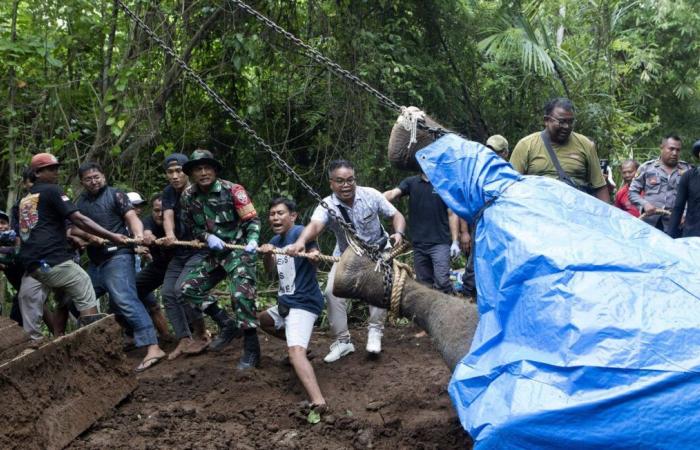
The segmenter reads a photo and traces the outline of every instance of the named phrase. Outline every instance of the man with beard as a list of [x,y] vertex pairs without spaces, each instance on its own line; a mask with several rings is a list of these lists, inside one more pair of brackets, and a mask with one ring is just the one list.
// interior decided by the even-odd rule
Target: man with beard
[[[520,140],[514,149],[510,159],[511,165],[519,172],[525,175],[540,175],[558,179],[580,190],[590,193],[602,201],[610,203],[610,196],[606,181],[601,172],[599,159],[593,142],[585,136],[574,132],[575,114],[572,102],[565,98],[555,98],[546,104],[544,110],[544,130],[536,132]],[[557,161],[550,156],[549,145]],[[561,171],[556,167],[560,165]]]
[[675,205],[678,185],[683,174],[692,168],[688,163],[679,160],[682,142],[680,137],[676,135],[668,135],[661,140],[661,152],[659,158],[645,162],[639,168],[629,188],[629,197],[632,202],[644,215],[643,220],[650,225],[667,233],[671,234],[670,212]]

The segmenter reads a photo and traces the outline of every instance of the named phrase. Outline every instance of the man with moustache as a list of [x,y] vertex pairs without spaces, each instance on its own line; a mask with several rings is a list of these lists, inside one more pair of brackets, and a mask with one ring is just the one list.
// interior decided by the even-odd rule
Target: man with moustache
[[[546,104],[544,110],[544,121],[545,129],[534,133],[520,140],[513,150],[510,160],[511,165],[519,172],[525,175],[540,175],[558,179],[583,191],[590,193],[606,203],[610,203],[610,196],[607,185],[600,168],[600,162],[593,142],[585,136],[574,132],[575,118],[574,108],[572,102],[565,98],[555,98]],[[549,143],[564,174],[560,174],[547,148]]]
[[629,188],[629,197],[632,202],[644,215],[643,220],[650,225],[667,233],[672,234],[670,212],[675,205],[678,185],[683,174],[692,168],[688,163],[679,160],[682,143],[680,136],[670,134],[663,138],[660,146],[661,152],[659,158],[645,162],[640,166]]
[[[134,371],[142,372],[159,362],[166,354],[159,348],[155,327],[143,303],[139,300],[136,288],[134,253],[133,248],[112,246],[88,246],[87,251],[90,262],[88,270],[97,296],[109,293],[110,300],[133,332],[136,347],[147,347],[146,355]],[[100,165],[94,162],[86,162],[80,166],[78,172],[81,184],[85,190],[78,199],[77,205],[81,212],[105,228],[115,233],[126,234],[130,231],[136,241],[143,241],[143,226],[125,192],[107,185],[105,175]]]
[[[258,366],[260,361],[260,349],[257,332],[258,321],[256,313],[256,254],[260,231],[260,221],[251,199],[243,186],[220,178],[223,167],[208,150],[200,149],[194,151],[189,161],[183,165],[183,170],[193,182],[184,192],[181,199],[184,221],[194,238],[207,243],[210,252],[186,274],[182,289],[183,298],[196,308],[209,314],[219,326],[219,333],[209,346],[209,350],[220,351],[243,333],[244,339],[244,353],[236,368],[240,370],[248,370]],[[232,308],[234,313],[233,319],[217,305],[217,299],[209,292],[223,279],[228,280]],[[225,244],[245,245],[244,251],[226,249]]]

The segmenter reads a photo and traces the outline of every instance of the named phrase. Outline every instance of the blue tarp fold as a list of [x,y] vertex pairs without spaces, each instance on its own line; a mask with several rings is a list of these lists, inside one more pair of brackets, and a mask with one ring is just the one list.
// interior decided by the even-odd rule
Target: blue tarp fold
[[449,390],[463,426],[475,440],[476,449],[539,448],[697,448],[700,437],[700,238],[674,240],[636,218],[556,180],[519,175],[511,166],[480,144],[448,134],[416,154],[419,163],[449,208],[470,222],[484,208],[475,235],[475,263],[480,319],[472,347],[454,371]]

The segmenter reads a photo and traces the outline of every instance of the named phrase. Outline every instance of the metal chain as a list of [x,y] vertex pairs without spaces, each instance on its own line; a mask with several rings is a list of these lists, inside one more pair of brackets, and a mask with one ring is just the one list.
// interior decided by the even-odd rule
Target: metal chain
[[[351,225],[338,215],[312,187],[275,151],[271,148],[223,98],[216,92],[170,47],[121,0],[116,0],[118,4],[130,18],[180,66],[209,96],[216,103],[235,120],[238,125],[251,136],[256,143],[268,153],[276,164],[289,176],[302,186],[313,199],[317,201],[340,226],[348,233],[355,238],[358,245],[367,252],[368,256],[380,266],[384,273],[384,294],[385,300],[390,301],[393,278],[393,272],[389,259],[385,259],[382,255],[382,250],[369,245],[360,239]],[[368,92],[375,96],[384,104],[394,109],[401,110],[397,104],[327,58],[320,55],[301,41],[277,26],[281,32],[285,33],[304,47],[318,55],[318,61],[335,68],[336,72],[363,86]],[[232,0],[248,11],[257,16],[257,12],[243,3],[236,0]],[[272,21],[260,15],[265,20],[276,26]]]
[[[378,100],[380,104],[396,112],[402,112],[403,107],[367,83],[351,72],[345,69],[285,29],[269,18],[253,8],[241,0],[229,0],[243,10],[257,19],[269,28],[303,49],[305,54],[310,58],[316,62],[327,67],[330,71],[353,84],[363,89]],[[440,127],[429,127],[419,120],[416,127],[428,131],[436,139],[448,133],[455,134],[466,139],[466,137],[451,130]]]
[[307,56],[320,64],[325,66],[337,75],[348,80],[354,84],[360,87],[373,96],[383,105],[395,111],[400,112],[401,108],[397,103],[368,84],[352,73],[322,54],[312,47],[276,23],[241,0],[229,0],[240,8],[260,21],[274,31],[282,35],[289,41],[302,48]]

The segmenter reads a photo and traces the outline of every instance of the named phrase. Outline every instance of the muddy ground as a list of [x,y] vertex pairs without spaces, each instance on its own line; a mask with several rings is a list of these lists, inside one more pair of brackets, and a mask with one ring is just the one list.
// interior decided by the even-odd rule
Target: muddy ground
[[[163,448],[194,449],[309,448],[320,449],[365,448],[394,449],[398,448],[451,449],[472,448],[469,439],[460,426],[446,390],[450,373],[430,344],[430,337],[416,338],[417,327],[407,326],[385,330],[384,351],[379,358],[369,359],[364,351],[366,332],[360,329],[352,330],[357,352],[330,365],[322,361],[331,339],[323,332],[314,333],[310,349],[316,356],[312,363],[331,411],[323,415],[319,423],[311,424],[297,404],[306,397],[291,368],[283,362],[286,352],[284,343],[261,333],[263,355],[261,367],[244,375],[236,374],[235,365],[241,355],[241,343],[237,342],[220,354],[212,353],[162,362],[139,377],[139,387],[130,397],[71,444],[70,449],[102,448],[158,449]],[[141,355],[135,352],[129,355],[135,367]]]

